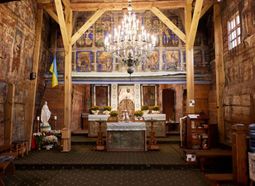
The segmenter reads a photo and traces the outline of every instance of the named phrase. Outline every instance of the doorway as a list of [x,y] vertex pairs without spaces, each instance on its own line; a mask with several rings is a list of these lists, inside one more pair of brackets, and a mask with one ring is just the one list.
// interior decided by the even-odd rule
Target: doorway
[[166,121],[175,121],[175,90],[171,89],[164,89],[162,95],[163,109],[163,113],[167,114],[166,115]]

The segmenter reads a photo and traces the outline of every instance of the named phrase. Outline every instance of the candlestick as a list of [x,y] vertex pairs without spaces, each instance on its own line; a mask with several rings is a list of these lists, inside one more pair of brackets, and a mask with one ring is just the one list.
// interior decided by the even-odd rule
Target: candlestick
[[57,120],[57,116],[54,116],[54,120]]

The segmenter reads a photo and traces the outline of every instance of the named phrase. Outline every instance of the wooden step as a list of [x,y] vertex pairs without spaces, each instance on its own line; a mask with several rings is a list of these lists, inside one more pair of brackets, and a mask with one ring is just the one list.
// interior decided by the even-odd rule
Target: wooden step
[[205,174],[205,177],[213,183],[214,185],[218,186],[221,184],[219,183],[224,183],[228,182],[228,183],[233,181],[233,174],[229,173],[212,173],[208,174]]

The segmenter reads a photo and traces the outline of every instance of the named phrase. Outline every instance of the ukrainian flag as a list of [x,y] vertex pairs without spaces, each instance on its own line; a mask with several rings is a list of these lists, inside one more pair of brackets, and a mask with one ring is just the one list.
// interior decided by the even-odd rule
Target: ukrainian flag
[[56,57],[55,55],[52,63],[50,67],[50,70],[49,70],[52,74],[52,87],[54,87],[58,85],[58,79],[57,66],[56,61]]

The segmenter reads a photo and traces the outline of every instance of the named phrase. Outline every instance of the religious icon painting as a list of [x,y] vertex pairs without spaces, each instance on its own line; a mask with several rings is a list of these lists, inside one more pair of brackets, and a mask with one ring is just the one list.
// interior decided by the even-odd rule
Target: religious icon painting
[[14,42],[13,52],[13,56],[12,71],[13,72],[17,73],[19,70],[20,65],[21,53],[23,42],[23,33],[18,29],[17,28]]
[[[162,28],[162,45],[165,47],[175,47],[179,45],[179,40],[178,36],[173,33],[166,25],[163,25]],[[174,16],[173,16],[169,18],[171,19],[170,20],[177,26],[178,26],[178,17]]]
[[201,66],[199,67],[203,66],[203,59],[202,50],[198,49],[195,49],[194,52],[194,66]]
[[172,70],[176,71],[178,66],[180,66],[180,51],[178,50],[165,50],[163,53],[163,70],[168,71],[168,70]]
[[146,60],[145,63],[142,64],[142,70],[145,71],[155,71],[159,70],[159,51],[155,50],[157,51],[152,51],[150,55]]
[[161,23],[159,19],[155,16],[152,15],[150,11],[150,14],[146,14],[148,15],[144,17],[143,21],[145,26],[145,30],[146,30],[151,34],[155,34],[153,35],[157,37],[156,47],[158,47],[160,43],[161,27]]
[[89,72],[94,71],[94,52],[88,51],[77,51],[76,56],[76,71],[79,72]]
[[[93,43],[93,26],[92,26],[77,40],[76,45],[76,47],[79,48],[88,47],[92,47]],[[86,23],[86,18],[80,17],[78,17],[76,22],[76,26],[77,32],[81,27],[81,25],[82,27],[85,21]]]
[[[58,74],[64,74],[64,64],[65,58],[64,51],[57,51],[56,54],[56,58],[57,68]],[[51,65],[53,58],[53,56],[52,59],[50,63]]]
[[98,51],[96,56],[97,70],[99,72],[111,72],[113,68],[113,59],[111,54],[103,51]]
[[153,106],[156,105],[156,90],[155,86],[142,86],[142,91],[143,101],[143,105],[149,106]]
[[95,102],[97,106],[108,106],[108,96],[109,86],[95,86]]
[[106,34],[111,32],[112,31],[113,23],[113,18],[112,14],[107,13],[109,14],[105,15],[98,20],[95,24],[95,45],[98,47],[103,47],[104,45],[104,39]]

